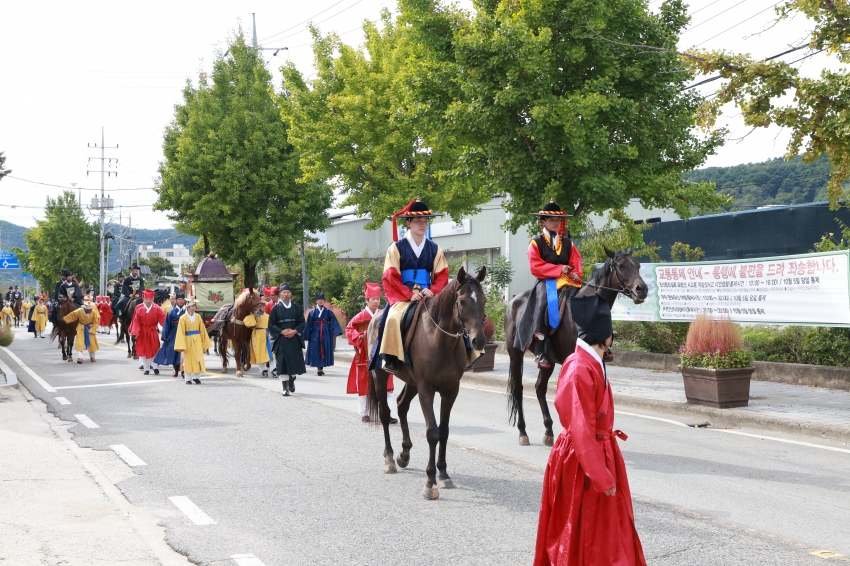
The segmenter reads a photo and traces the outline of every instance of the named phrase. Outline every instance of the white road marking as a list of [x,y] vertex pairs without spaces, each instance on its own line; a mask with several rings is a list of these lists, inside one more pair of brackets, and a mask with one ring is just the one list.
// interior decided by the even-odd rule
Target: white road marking
[[6,347],[1,348],[23,369],[48,392],[51,393],[56,392],[56,389],[54,388],[32,370],[28,366],[22,362],[22,360]]
[[659,421],[671,424],[678,426],[688,427],[688,425],[684,423],[670,419],[661,418],[638,414],[621,411],[615,409],[615,414],[619,414],[636,417]]
[[257,557],[252,554],[238,554],[234,555],[231,555],[230,559],[233,559],[237,566],[266,566]]
[[163,382],[178,382],[174,377],[170,379],[146,380],[127,382],[119,382],[95,384],[68,386],[60,386],[55,388],[55,390],[86,388],[103,387],[111,386],[132,385],[152,383]]
[[79,422],[88,428],[92,429],[101,428],[84,414],[77,414],[73,416],[75,416]]
[[202,511],[186,496],[172,496],[167,498],[190,519],[197,525],[208,525],[217,524],[211,518]]
[[61,404],[62,405],[69,405],[72,403],[64,397],[55,397],[55,400]]
[[137,455],[124,445],[111,445],[110,448],[123,460],[130,466],[143,466],[147,464],[140,459]]

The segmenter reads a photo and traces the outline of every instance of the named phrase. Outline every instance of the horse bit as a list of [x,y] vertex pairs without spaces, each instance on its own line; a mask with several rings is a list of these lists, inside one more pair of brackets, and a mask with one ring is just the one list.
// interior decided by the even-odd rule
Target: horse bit
[[631,289],[627,288],[622,284],[622,280],[617,271],[617,265],[613,258],[612,260],[611,258],[612,274],[617,278],[617,282],[621,288],[617,289],[603,286],[593,283],[588,282],[586,285],[598,289],[607,290],[616,292],[621,293],[630,298],[633,298],[633,294]]

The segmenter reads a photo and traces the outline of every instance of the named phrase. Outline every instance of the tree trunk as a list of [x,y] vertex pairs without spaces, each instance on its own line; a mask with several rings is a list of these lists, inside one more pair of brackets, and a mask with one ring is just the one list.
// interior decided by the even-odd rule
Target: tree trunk
[[252,287],[256,289],[257,285],[257,262],[249,260],[246,260],[243,264],[243,287]]
[[201,236],[203,237],[204,249],[204,255],[207,256],[210,254],[210,246],[209,241],[205,233]]

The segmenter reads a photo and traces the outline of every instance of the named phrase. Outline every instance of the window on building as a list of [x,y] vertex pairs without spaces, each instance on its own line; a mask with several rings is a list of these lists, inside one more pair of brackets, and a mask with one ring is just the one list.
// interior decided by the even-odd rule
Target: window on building
[[148,255],[148,257],[159,257],[159,252],[149,252]]
[[166,257],[172,257],[174,256],[174,252],[166,252]]

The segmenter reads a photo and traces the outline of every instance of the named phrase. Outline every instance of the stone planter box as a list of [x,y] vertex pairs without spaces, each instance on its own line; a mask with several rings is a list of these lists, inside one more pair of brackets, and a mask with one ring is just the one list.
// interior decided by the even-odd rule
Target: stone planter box
[[496,350],[498,346],[495,342],[485,344],[484,354],[472,364],[472,372],[489,372],[494,370],[495,356]]
[[755,367],[722,369],[688,368],[680,367],[684,382],[685,395],[688,403],[702,405],[715,408],[725,408],[744,407],[748,405],[751,378]]

